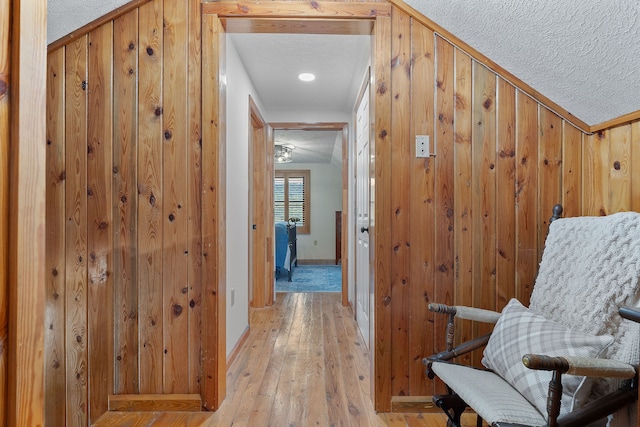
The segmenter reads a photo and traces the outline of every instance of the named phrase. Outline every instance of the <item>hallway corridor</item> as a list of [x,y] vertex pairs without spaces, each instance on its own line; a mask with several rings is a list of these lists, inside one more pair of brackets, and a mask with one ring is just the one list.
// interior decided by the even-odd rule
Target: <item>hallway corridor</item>
[[[340,293],[279,293],[275,304],[270,308],[251,310],[251,333],[227,372],[227,398],[211,419],[216,426],[278,426],[416,426],[443,427],[447,424],[443,414],[375,414],[370,394],[370,371],[367,351],[359,335],[350,309],[340,305]],[[475,426],[475,416],[471,415],[465,420],[468,426]]]

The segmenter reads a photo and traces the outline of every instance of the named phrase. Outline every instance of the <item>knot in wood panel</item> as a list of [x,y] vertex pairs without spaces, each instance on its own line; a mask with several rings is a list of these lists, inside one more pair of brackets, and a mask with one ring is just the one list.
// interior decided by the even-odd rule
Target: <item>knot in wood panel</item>
[[173,307],[173,313],[175,317],[179,317],[182,313],[183,311],[183,307],[179,304],[174,304]]

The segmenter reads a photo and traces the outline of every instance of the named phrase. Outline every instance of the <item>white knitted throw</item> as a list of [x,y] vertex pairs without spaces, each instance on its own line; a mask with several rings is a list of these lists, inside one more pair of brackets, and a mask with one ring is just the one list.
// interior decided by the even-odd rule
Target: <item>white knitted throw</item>
[[[625,212],[602,217],[576,217],[556,220],[551,224],[538,274],[530,302],[530,309],[546,318],[560,323],[571,329],[595,335],[610,334],[616,339],[605,357],[637,365],[640,360],[640,326],[636,323],[621,318],[617,312],[620,306],[640,307],[640,214],[633,212]],[[623,425],[629,420],[621,420],[627,415],[617,413],[613,425]],[[611,387],[618,387],[613,382]]]

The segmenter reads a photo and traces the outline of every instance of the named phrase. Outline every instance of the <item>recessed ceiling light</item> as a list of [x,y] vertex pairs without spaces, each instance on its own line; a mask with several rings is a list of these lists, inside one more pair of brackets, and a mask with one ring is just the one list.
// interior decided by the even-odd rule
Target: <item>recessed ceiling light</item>
[[312,81],[315,79],[315,75],[311,73],[300,73],[298,77],[301,81],[308,82]]

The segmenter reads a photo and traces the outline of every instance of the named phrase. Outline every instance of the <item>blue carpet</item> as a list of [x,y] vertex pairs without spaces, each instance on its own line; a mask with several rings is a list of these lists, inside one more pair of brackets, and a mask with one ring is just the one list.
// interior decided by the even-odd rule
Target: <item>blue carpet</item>
[[292,282],[287,281],[287,273],[285,270],[276,281],[276,292],[341,292],[341,282],[342,274],[340,265],[300,265],[293,268]]

